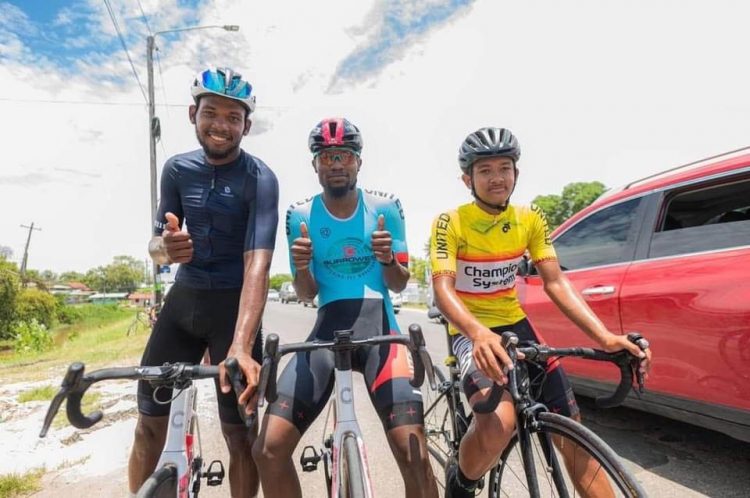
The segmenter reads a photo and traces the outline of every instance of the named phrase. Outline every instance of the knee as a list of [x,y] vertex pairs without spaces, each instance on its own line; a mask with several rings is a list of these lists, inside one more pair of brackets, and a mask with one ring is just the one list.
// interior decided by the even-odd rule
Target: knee
[[252,445],[251,453],[254,460],[261,469],[266,468],[272,468],[280,462],[287,462],[292,456],[294,447],[291,447],[283,441],[277,440],[273,440],[269,438],[258,438]]
[[427,473],[431,468],[423,432],[418,430],[400,431],[394,429],[391,435],[390,440],[393,455],[400,469],[404,470],[413,475],[413,477],[418,479]]
[[497,413],[481,415],[475,416],[476,422],[476,432],[482,436],[477,438],[478,444],[482,452],[495,455],[499,453],[506,447],[513,435],[514,424],[514,420],[505,419]]
[[162,449],[166,438],[166,417],[149,417],[140,415],[137,422],[134,433],[134,448],[148,451],[158,451]]
[[222,424],[222,432],[230,454],[235,457],[240,456],[250,456],[254,435],[248,428],[243,425],[236,425]]

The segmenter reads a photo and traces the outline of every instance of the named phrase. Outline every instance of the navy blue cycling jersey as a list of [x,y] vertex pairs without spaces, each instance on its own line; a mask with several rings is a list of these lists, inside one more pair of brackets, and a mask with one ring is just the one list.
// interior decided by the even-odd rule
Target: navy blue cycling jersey
[[179,217],[181,226],[186,225],[193,242],[193,258],[189,263],[181,264],[175,280],[185,286],[198,289],[225,289],[241,287],[244,273],[243,252],[258,249],[274,249],[278,219],[278,182],[276,176],[263,161],[243,151],[237,160],[225,165],[213,166],[206,161],[202,149],[171,157],[164,165],[161,181],[161,196],[157,216],[154,222],[154,234],[161,236],[166,224],[165,213],[170,212]]

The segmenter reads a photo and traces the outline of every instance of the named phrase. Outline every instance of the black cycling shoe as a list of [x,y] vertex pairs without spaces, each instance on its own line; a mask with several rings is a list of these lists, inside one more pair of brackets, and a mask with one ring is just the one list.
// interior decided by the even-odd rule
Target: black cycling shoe
[[458,479],[458,466],[457,462],[453,461],[446,466],[445,479],[445,498],[474,498],[475,496],[476,485],[473,486],[472,489],[468,489],[461,484]]

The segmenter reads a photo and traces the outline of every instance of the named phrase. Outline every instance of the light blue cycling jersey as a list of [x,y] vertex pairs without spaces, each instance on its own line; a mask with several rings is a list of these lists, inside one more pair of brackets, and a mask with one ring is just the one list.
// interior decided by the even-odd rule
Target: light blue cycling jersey
[[[338,300],[375,298],[384,300],[391,324],[396,325],[387,287],[383,277],[383,267],[376,259],[371,247],[371,236],[376,229],[379,214],[384,214],[385,229],[391,233],[393,250],[399,264],[408,266],[408,257],[403,210],[400,202],[394,195],[377,191],[357,189],[359,203],[354,213],[347,219],[336,218],[326,208],[321,194],[290,205],[286,215],[286,232],[290,247],[295,239],[301,236],[300,223],[305,221],[312,243],[313,253],[311,270],[319,289],[318,299],[320,308]],[[294,275],[296,269],[290,252],[290,266]]]

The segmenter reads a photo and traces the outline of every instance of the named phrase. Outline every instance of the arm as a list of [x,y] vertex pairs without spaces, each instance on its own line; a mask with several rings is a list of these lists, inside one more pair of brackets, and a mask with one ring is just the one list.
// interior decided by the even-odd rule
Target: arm
[[406,286],[410,277],[410,273],[407,267],[398,261],[394,253],[391,253],[392,258],[391,263],[383,266],[383,277],[388,289],[394,292],[401,292]]
[[[268,291],[269,273],[275,243],[278,220],[278,183],[274,174],[267,167],[258,169],[258,178],[253,200],[248,215],[247,231],[245,235],[245,243],[243,281],[238,314],[232,343],[226,357],[236,357],[247,384],[245,391],[240,395],[238,401],[240,405],[245,405],[248,413],[254,411],[256,403],[256,389],[260,367],[251,356],[252,350],[261,321]],[[231,389],[223,360],[220,365],[220,382],[222,391],[228,393]]]
[[388,204],[383,207],[383,211],[378,217],[377,226],[371,237],[371,242],[374,255],[377,261],[382,264],[383,278],[388,289],[394,292],[401,292],[406,286],[410,277],[408,266],[409,260],[405,234],[405,224],[402,206],[398,199],[394,199]]
[[313,251],[312,244],[307,225],[307,219],[300,212],[295,210],[294,207],[290,207],[286,216],[287,224],[286,228],[288,241],[290,249],[289,253],[290,257],[290,267],[293,274],[293,284],[298,297],[303,300],[312,301],[315,296],[318,292],[318,287],[310,267],[312,263]]
[[181,220],[184,216],[178,187],[176,167],[172,158],[165,163],[161,176],[160,189],[161,196],[156,217],[153,221],[154,227],[154,235],[148,245],[149,254],[155,263],[161,265],[165,264],[189,262],[192,258],[192,242],[188,233],[180,233]]
[[544,289],[548,296],[568,318],[606,351],[613,352],[625,349],[635,356],[646,359],[642,367],[646,372],[650,367],[651,354],[650,350],[646,350],[644,354],[637,345],[630,342],[626,336],[615,334],[609,331],[603,323],[588,305],[584,299],[561,270],[557,260],[552,259],[539,262],[535,265],[544,283]]
[[244,277],[240,300],[239,309],[232,346],[232,350],[239,351],[250,356],[253,347],[265,305],[269,282],[269,271],[274,250],[262,249],[244,252]]

